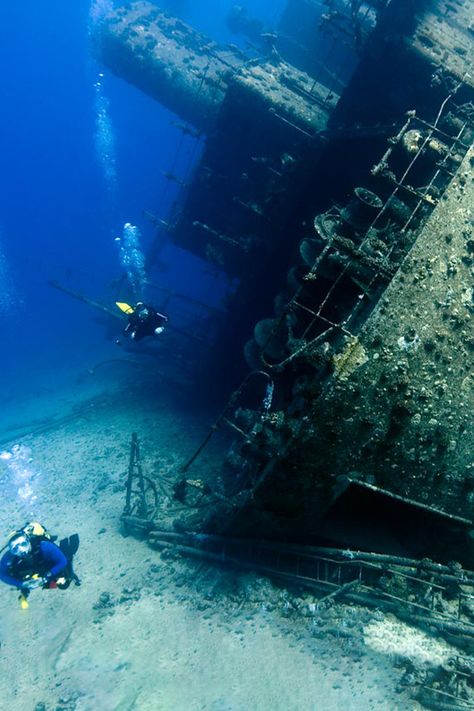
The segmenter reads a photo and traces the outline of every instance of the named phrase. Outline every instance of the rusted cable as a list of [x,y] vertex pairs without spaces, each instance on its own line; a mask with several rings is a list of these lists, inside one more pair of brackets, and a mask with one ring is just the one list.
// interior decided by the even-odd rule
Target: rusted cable
[[244,379],[238,388],[231,395],[224,408],[201,443],[190,458],[180,467],[179,471],[182,473],[186,473],[207,445],[216,431],[220,429],[221,425],[225,423],[227,412],[235,406],[240,396],[250,379],[256,376],[264,377],[268,383],[274,383],[269,375],[269,374],[263,371],[251,371]]

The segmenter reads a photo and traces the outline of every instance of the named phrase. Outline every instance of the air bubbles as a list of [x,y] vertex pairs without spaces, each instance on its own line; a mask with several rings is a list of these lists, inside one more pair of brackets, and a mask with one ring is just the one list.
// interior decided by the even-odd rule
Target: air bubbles
[[14,304],[15,300],[13,279],[12,278],[9,265],[0,244],[0,313],[6,314]]
[[109,14],[113,9],[113,5],[112,0],[92,0],[89,13],[89,19],[91,27],[94,27],[98,24],[103,21],[107,14]]
[[141,235],[139,228],[128,222],[124,224],[122,237],[117,237],[113,240],[118,244],[121,263],[125,270],[128,281],[133,291],[135,297],[141,297],[145,288],[146,283],[145,258],[142,252],[140,243]]
[[30,517],[33,513],[33,507],[36,508],[38,498],[36,488],[37,481],[39,476],[37,471],[32,467],[32,462],[31,449],[21,444],[15,444],[8,450],[0,452],[0,459],[4,462],[7,469],[7,475],[2,477],[2,484],[7,486],[9,498],[12,494],[19,504],[25,517]]
[[[101,81],[97,80],[93,85],[96,93],[95,104],[95,112],[96,116],[95,125],[95,140],[96,154],[101,167],[108,190],[112,191],[115,189],[117,177],[116,170],[115,145],[115,136],[110,116],[109,103],[108,98],[104,95]],[[103,78],[104,74],[100,73],[99,78]]]

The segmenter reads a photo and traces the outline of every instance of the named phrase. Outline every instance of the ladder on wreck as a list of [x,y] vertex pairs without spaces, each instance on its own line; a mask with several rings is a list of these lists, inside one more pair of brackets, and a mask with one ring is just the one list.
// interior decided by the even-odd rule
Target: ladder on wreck
[[466,711],[474,708],[474,704],[469,698],[469,691],[474,682],[474,665],[471,658],[458,654],[446,664],[436,670],[425,670],[425,679],[420,683],[416,697],[424,706],[441,711]]
[[465,609],[474,607],[474,571],[459,570],[427,560],[417,560],[374,553],[300,545],[264,540],[230,538],[205,534],[179,533],[160,530],[155,522],[141,520],[132,515],[122,518],[131,529],[139,530],[146,534],[150,545],[159,549],[172,549],[182,555],[206,561],[250,570],[263,575],[313,590],[320,596],[317,606],[330,599],[341,597],[350,602],[383,609],[416,624],[435,629],[448,637],[453,643],[457,642],[474,650],[474,622],[467,618]]
[[153,481],[143,474],[140,453],[140,444],[136,433],[133,433],[131,441],[130,450],[127,483],[126,481],[126,499],[122,517],[132,516],[136,516],[142,519],[148,520],[152,519],[156,512],[158,505],[158,496],[156,487]]

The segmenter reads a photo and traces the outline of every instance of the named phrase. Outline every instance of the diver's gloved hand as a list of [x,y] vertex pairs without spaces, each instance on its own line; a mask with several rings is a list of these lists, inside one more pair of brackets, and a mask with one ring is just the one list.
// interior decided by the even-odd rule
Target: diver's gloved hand
[[45,587],[49,585],[49,583],[53,580],[53,576],[51,573],[47,573],[41,578],[42,584]]

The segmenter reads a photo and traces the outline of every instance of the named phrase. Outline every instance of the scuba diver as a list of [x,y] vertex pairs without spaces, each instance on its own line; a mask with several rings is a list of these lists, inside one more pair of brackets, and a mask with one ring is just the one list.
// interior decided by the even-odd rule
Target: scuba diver
[[80,585],[80,580],[73,571],[72,560],[79,546],[79,534],[74,534],[62,540],[56,545],[57,536],[50,535],[45,528],[37,522],[31,522],[11,534],[5,548],[7,549],[0,561],[0,580],[20,590],[20,601],[22,608],[26,609],[28,605],[27,599],[32,590],[37,588],[50,589],[54,588],[67,589],[73,581],[76,585]]
[[115,302],[119,309],[128,316],[128,322],[122,332],[133,341],[139,341],[150,336],[158,336],[163,332],[165,324],[168,322],[168,317],[158,312],[151,306],[147,305],[140,301],[133,307],[123,302]]

